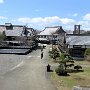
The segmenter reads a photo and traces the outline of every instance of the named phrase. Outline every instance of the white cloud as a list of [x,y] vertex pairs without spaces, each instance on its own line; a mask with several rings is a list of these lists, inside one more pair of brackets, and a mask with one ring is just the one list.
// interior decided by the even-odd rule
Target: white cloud
[[87,14],[83,16],[83,20],[90,20],[90,13]]
[[76,24],[79,24],[83,26],[83,27],[87,27],[90,28],[90,21],[80,21]]
[[18,20],[19,22],[28,23],[38,23],[43,21],[44,20],[40,17],[36,18],[31,18],[25,17],[23,18],[19,18]]
[[51,23],[59,21],[61,19],[57,16],[52,16],[54,17],[45,17],[44,20],[45,23]]
[[61,18],[57,16],[52,16],[54,17],[47,17],[41,18],[43,17],[30,18],[27,17],[21,18],[18,19],[19,22],[27,23],[38,24],[46,24],[44,25],[48,24],[57,23],[58,22],[62,24],[71,24],[75,22],[73,19],[65,18]]
[[[65,28],[67,30],[74,30],[74,26],[75,24],[78,25],[78,24],[82,25],[81,28],[81,29],[85,30],[84,29],[86,30],[90,28],[90,21],[85,19],[84,21],[83,19],[80,21],[75,21],[74,19],[68,18],[61,18],[57,16],[53,16],[51,17],[40,17],[30,18],[28,17],[18,18],[18,20],[21,24],[22,23],[30,25],[32,27],[39,28],[43,28],[49,26],[54,26],[59,25],[64,27],[62,28]],[[87,17],[87,14],[86,15]]]
[[9,19],[7,17],[1,16],[0,15],[0,19]]
[[84,30],[90,30],[90,21],[80,21],[76,23],[82,25],[81,28]]
[[63,23],[61,24],[71,24],[75,23],[75,20],[67,18],[63,18],[59,20]]
[[43,17],[30,18],[27,17],[23,18],[19,18],[18,21],[25,23],[52,23],[56,21],[60,20],[60,18],[56,16],[52,17],[48,17],[42,18]]
[[31,27],[38,28],[44,28],[48,26],[55,26],[59,25],[60,26],[64,26],[64,29],[67,25],[67,27],[69,26],[69,28],[67,28],[66,29],[69,29],[70,27],[71,26],[71,27],[74,26],[75,22],[75,20],[68,18],[61,18],[57,16],[52,16],[54,17],[43,17],[45,18],[41,17],[31,18],[28,17],[18,18],[18,21],[21,23],[27,24]]
[[83,26],[90,26],[90,22],[88,21],[78,21],[77,24],[79,24]]
[[4,3],[4,0],[0,0],[0,3]]

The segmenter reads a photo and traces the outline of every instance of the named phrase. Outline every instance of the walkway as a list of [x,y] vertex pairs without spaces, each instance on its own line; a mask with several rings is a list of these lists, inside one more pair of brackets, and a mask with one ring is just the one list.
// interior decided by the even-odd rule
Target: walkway
[[19,66],[16,68],[11,70],[2,76],[0,76],[0,90],[56,90],[56,89],[50,80],[46,71],[46,67],[48,58],[48,54],[49,46],[47,46],[47,47],[44,51],[44,55],[43,59],[41,59],[40,54],[41,54],[41,50],[39,49],[35,51],[34,51],[28,55],[24,56],[22,57],[24,57],[23,60],[23,65]]

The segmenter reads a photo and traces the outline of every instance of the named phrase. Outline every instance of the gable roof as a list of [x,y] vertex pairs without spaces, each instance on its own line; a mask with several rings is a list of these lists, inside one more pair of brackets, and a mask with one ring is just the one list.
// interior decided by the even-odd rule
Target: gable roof
[[65,31],[59,26],[55,26],[57,27],[47,27],[38,35],[52,35],[54,33],[59,33],[57,34],[64,32],[65,34]]
[[6,37],[7,36],[21,36],[22,35],[22,31],[24,30],[5,30]]
[[7,36],[26,36],[27,33],[27,36],[32,36],[33,35],[33,31],[31,29],[33,28],[29,28],[23,29],[25,28],[21,29],[17,29],[9,30],[5,30],[6,37]]
[[80,35],[76,34],[77,35],[73,34],[67,34],[66,37],[66,43],[70,45],[90,45],[90,35],[78,34]]

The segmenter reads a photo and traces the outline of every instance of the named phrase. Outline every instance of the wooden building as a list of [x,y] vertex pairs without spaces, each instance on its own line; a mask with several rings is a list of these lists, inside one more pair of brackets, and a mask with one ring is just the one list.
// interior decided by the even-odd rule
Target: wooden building
[[61,40],[64,36],[66,32],[63,30],[61,26],[56,26],[52,27],[45,27],[45,29],[39,34],[38,35],[39,41],[44,42],[48,42],[53,43],[51,42],[56,42],[60,41],[60,38]]
[[90,48],[90,35],[84,34],[66,34],[66,42],[69,54],[73,57],[77,57],[84,58],[84,54],[86,49],[89,48]]
[[30,45],[31,43],[35,38],[32,38],[35,36],[36,32],[37,31],[32,28],[29,28],[24,25],[13,25],[10,23],[5,23],[5,25],[0,25],[0,32],[3,33],[4,32],[7,38],[6,37],[6,41],[8,41],[12,42],[13,40],[14,44],[16,42],[20,43],[18,42],[23,42],[25,46],[26,45]]

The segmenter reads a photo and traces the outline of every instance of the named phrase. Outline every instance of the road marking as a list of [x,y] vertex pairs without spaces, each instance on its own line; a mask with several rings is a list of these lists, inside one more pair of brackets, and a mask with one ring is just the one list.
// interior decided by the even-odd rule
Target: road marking
[[22,62],[17,65],[8,71],[12,71],[15,70],[15,69],[20,67],[23,66],[24,62],[23,60]]
[[28,58],[32,57],[33,56],[28,56]]
[[39,57],[41,56],[37,56],[31,55],[33,56],[28,56],[27,58],[35,57]]

